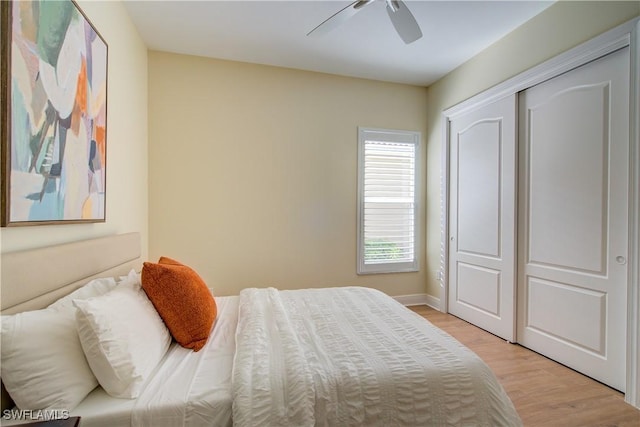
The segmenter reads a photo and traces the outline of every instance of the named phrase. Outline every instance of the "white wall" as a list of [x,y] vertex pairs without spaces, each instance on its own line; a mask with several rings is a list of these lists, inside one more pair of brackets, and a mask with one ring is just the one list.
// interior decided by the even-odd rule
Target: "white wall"
[[[218,295],[237,294],[242,288],[272,286],[284,289],[329,286],[357,285],[374,287],[393,295],[425,293],[424,262],[420,272],[361,276],[356,275],[357,126],[421,131],[426,136],[426,88],[250,64],[155,52],[149,52],[150,188],[150,255],[153,260],[161,255],[173,257],[194,267]],[[424,212],[422,208],[419,217],[420,236],[424,236]],[[423,239],[419,249],[420,258],[425,259]],[[426,163],[423,149],[420,164]],[[425,200],[423,187],[419,200]]]
[[435,276],[440,266],[440,221],[441,197],[440,188],[442,129],[442,111],[565,51],[635,17],[640,15],[640,2],[586,1],[559,1],[428,88],[428,120],[427,211],[427,293],[436,297],[440,297],[440,286]]
[[26,249],[132,231],[141,231],[143,256],[147,254],[148,186],[147,119],[147,50],[121,2],[80,1],[79,5],[108,44],[107,167],[106,223],[45,226],[11,227],[0,229],[0,251],[7,252]]

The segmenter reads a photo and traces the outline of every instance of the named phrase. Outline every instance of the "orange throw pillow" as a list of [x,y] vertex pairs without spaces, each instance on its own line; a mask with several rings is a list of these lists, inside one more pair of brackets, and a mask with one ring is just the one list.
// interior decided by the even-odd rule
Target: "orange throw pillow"
[[213,296],[205,283],[199,275],[189,267],[167,257],[161,257],[158,263],[144,262],[141,279],[142,287],[165,323],[174,339],[183,347],[199,351],[206,343],[217,315],[217,307]]

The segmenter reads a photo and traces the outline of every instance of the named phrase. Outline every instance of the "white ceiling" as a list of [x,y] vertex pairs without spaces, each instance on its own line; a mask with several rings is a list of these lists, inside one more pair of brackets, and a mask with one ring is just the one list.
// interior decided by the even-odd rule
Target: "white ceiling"
[[386,12],[384,0],[379,0],[367,6],[343,25],[322,37],[307,37],[307,33],[330,16],[350,3],[349,1],[126,1],[125,6],[149,49],[358,77],[427,86],[458,66],[552,4],[551,1],[405,1],[421,27],[424,37],[409,45],[405,45],[395,31]]

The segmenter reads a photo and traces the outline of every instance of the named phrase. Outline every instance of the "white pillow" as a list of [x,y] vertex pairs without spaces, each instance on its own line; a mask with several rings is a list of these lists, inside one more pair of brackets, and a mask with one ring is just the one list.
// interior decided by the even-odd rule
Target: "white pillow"
[[106,392],[112,396],[122,398],[136,398],[151,373],[165,354],[171,342],[171,337],[165,325],[141,287],[138,275],[132,274],[107,294],[85,300],[76,300],[76,324],[81,344],[93,373]]
[[73,410],[98,383],[87,362],[77,334],[75,322],[75,309],[71,307],[58,310],[48,309],[24,312],[15,315],[1,316],[1,360],[0,371],[3,382],[18,408],[35,410],[42,409],[64,409]]
[[19,409],[73,409],[98,383],[87,362],[77,334],[73,299],[84,299],[104,294],[116,286],[115,278],[99,278],[91,281],[79,289],[51,304],[47,309],[25,312],[14,315],[2,316],[0,333],[1,343],[1,359],[0,372],[3,382]]
[[120,285],[123,284],[136,284],[141,285],[141,274],[140,272],[136,273],[136,271],[132,269],[130,271],[127,276],[120,276],[118,284]]
[[116,287],[116,278],[110,277],[108,278],[101,278],[95,279],[78,289],[64,297],[61,298],[46,308],[57,309],[67,308],[71,310],[75,313],[75,307],[73,304],[73,299],[87,299],[96,296],[102,295]]

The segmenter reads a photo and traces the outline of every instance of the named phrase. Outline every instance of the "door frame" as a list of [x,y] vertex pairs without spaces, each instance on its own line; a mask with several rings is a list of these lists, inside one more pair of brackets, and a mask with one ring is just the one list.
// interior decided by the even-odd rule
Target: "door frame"
[[441,239],[440,264],[438,274],[440,285],[439,311],[447,313],[448,301],[449,201],[450,122],[458,116],[513,94],[517,93],[625,47],[630,46],[630,145],[629,168],[629,224],[628,285],[627,294],[626,385],[625,402],[640,409],[640,228],[640,82],[640,21],[639,16],[596,37],[511,78],[442,112],[441,197]]

